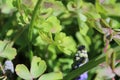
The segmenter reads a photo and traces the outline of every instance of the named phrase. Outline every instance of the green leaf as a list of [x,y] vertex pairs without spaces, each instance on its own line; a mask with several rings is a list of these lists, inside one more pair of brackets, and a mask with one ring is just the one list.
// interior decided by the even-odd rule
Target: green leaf
[[18,23],[19,24],[23,26],[29,23],[29,16],[24,13],[20,14],[22,13],[18,13],[16,14]]
[[[108,11],[108,15],[116,16],[120,16],[120,10],[119,12],[120,8],[120,3],[115,3],[113,6],[111,3],[109,7],[109,5],[107,6],[106,7],[107,13]],[[119,21],[119,20],[118,19],[118,21]]]
[[12,48],[9,44],[9,42],[1,41],[0,42],[0,57],[7,58],[11,60],[14,59],[17,53],[15,48]]
[[68,10],[71,11],[75,11],[77,7],[77,3],[76,5],[73,1],[70,1],[67,5]]
[[51,16],[41,25],[42,27],[45,32],[56,33],[60,32],[62,28],[60,24],[60,21],[56,18],[58,17],[52,16]]
[[80,27],[80,34],[81,34],[85,36],[87,35],[89,28],[84,22],[81,22]]
[[36,78],[45,72],[47,66],[46,65],[45,61],[41,60],[41,58],[34,56],[32,60],[30,72],[33,78]]
[[33,79],[29,71],[25,65],[21,64],[17,65],[15,70],[18,76],[24,79],[29,80]]
[[[53,9],[51,8],[47,8],[49,9],[42,9],[40,13],[42,18],[45,19],[52,15],[53,11]],[[42,21],[41,19],[38,23],[38,27],[40,24],[41,26],[40,21]]]
[[18,76],[24,79],[26,79],[31,80],[31,79],[39,77],[39,76],[45,72],[46,68],[46,63],[42,60],[41,59],[41,58],[34,56],[31,63],[31,68],[29,73],[29,71],[25,65],[21,64],[17,65],[15,70]]
[[115,4],[117,0],[105,0],[104,3],[107,4]]
[[68,36],[66,36],[66,34],[61,32],[61,33],[56,34],[55,37],[55,43],[59,49],[60,50],[68,55],[69,55],[74,52],[76,51],[76,44],[72,37]]
[[96,10],[100,13],[106,14],[107,12],[103,6],[102,6],[98,0],[96,0],[95,7],[96,5]]
[[100,23],[103,28],[110,28],[110,26],[105,20],[101,19],[100,18]]
[[49,0],[44,0],[43,2],[42,9],[46,9],[45,10],[49,8],[52,8],[53,10],[53,15],[57,16],[66,11],[66,9],[62,2],[61,1]]
[[16,10],[15,7],[14,8],[12,4],[13,0],[2,0],[2,4],[0,5],[1,11],[2,13],[7,14],[14,12]]
[[[76,36],[79,42],[80,42],[83,46],[84,44],[89,51],[89,46],[91,42],[91,41],[87,35],[83,35],[79,32],[76,32]],[[83,32],[83,31],[82,30],[82,32]],[[86,38],[88,39],[85,39]]]
[[44,42],[49,44],[53,42],[52,35],[51,33],[43,32],[44,31],[39,31],[40,36],[43,41]]
[[78,14],[78,18],[81,20],[79,21],[85,22],[87,19],[87,17],[79,11]]
[[63,78],[62,75],[62,73],[60,72],[52,72],[50,73],[44,74],[37,80],[49,80],[47,79],[52,80],[59,80]]
[[[84,13],[84,14],[87,18],[87,20],[95,19],[96,20],[100,18],[101,17],[99,13],[97,11],[95,7],[92,3],[87,3],[84,2],[83,6],[82,4],[82,13]],[[86,11],[86,9],[87,9],[87,10]]]
[[114,38],[114,40],[119,46],[120,44],[120,39],[116,38]]

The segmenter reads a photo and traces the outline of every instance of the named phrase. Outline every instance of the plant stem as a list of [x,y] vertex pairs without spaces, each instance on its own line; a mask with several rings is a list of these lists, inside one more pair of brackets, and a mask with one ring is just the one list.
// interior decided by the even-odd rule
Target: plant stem
[[110,41],[106,39],[106,42],[103,52],[106,53],[108,48],[109,42]]
[[[101,63],[103,63],[105,60],[105,54],[104,56],[98,57],[95,58],[89,61],[89,62],[75,70],[74,70],[66,75],[63,79],[64,80],[74,80],[72,79],[78,76],[91,69],[95,67]],[[120,56],[119,58],[120,54],[117,54],[117,58],[115,59],[119,60],[120,58]]]
[[0,62],[0,67],[2,71],[3,74],[5,74],[5,72]]
[[[68,73],[68,75],[64,77],[64,79],[62,80],[73,80],[73,78],[74,78],[89,70],[94,67],[105,61],[105,56],[99,59],[96,58],[90,61],[84,65],[75,70],[71,71],[73,72]],[[92,64],[92,65],[91,66],[91,64]]]
[[35,20],[37,16],[38,11],[40,7],[40,5],[42,1],[43,0],[38,0],[34,9],[31,20],[28,32],[28,39],[31,43],[32,37],[32,32],[35,22]]

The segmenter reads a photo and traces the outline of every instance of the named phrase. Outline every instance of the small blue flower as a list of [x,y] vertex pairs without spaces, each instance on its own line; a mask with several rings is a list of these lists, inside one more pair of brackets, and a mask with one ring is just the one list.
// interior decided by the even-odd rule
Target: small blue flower
[[6,60],[4,66],[5,64],[4,69],[5,71],[10,70],[13,74],[14,72],[14,67],[12,61],[8,60]]
[[77,78],[74,80],[87,80],[88,76],[87,72],[86,72],[82,74]]

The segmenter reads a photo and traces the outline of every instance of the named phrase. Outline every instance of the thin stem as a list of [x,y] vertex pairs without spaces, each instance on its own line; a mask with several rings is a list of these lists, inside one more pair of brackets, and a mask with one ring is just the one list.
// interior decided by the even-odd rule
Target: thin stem
[[[66,77],[65,75],[63,80],[73,80],[73,78],[74,78],[89,70],[99,65],[99,64],[104,62],[105,60],[105,54],[104,56],[98,57],[95,58],[89,61],[89,62],[75,70],[74,70],[66,75]],[[116,54],[117,56],[116,55],[116,60],[119,60],[120,59],[119,55],[120,57],[120,53]]]
[[31,41],[32,39],[32,32],[35,22],[36,16],[37,18],[37,13],[40,7],[40,5],[42,1],[43,0],[38,0],[33,12],[32,18],[30,24],[28,34],[28,40]]
[[18,11],[20,12],[20,8],[21,0],[16,0],[17,4]]
[[3,74],[5,74],[5,72],[0,62],[0,67],[2,71]]
[[105,47],[103,52],[106,53],[108,48],[109,42],[110,41],[106,39],[106,42]]
[[[74,78],[89,70],[96,66],[105,61],[105,56],[101,57],[100,59],[100,57],[94,58],[94,59],[89,61],[89,62],[75,70],[71,71],[73,72],[67,73],[69,74],[65,76],[63,80],[73,80],[73,78]],[[91,66],[91,64],[92,64],[92,65]]]

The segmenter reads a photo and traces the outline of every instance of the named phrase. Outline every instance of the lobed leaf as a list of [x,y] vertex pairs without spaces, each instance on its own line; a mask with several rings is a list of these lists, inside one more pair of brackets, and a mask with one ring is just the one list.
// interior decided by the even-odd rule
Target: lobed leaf
[[33,79],[32,76],[26,66],[22,64],[19,64],[17,65],[15,70],[18,76],[24,79],[29,80]]
[[41,58],[34,56],[31,63],[31,67],[30,72],[33,78],[37,78],[38,77],[45,72],[47,66],[46,65],[45,61],[41,60]]
[[61,32],[61,33],[56,34],[55,37],[55,42],[57,46],[59,49],[60,50],[65,53],[69,55],[74,52],[76,51],[76,44],[73,39],[72,37],[68,36],[66,36],[66,34]]
[[63,78],[62,75],[62,73],[60,72],[52,72],[50,73],[44,74],[37,80],[49,80],[47,79],[52,80],[59,80]]
[[4,41],[0,41],[0,57],[6,58],[11,60],[14,59],[17,53],[15,48],[13,48],[9,45],[10,44]]
[[50,16],[42,25],[43,31],[52,33],[56,33],[60,32],[62,28],[60,24],[60,21],[56,18],[58,17],[52,16]]

